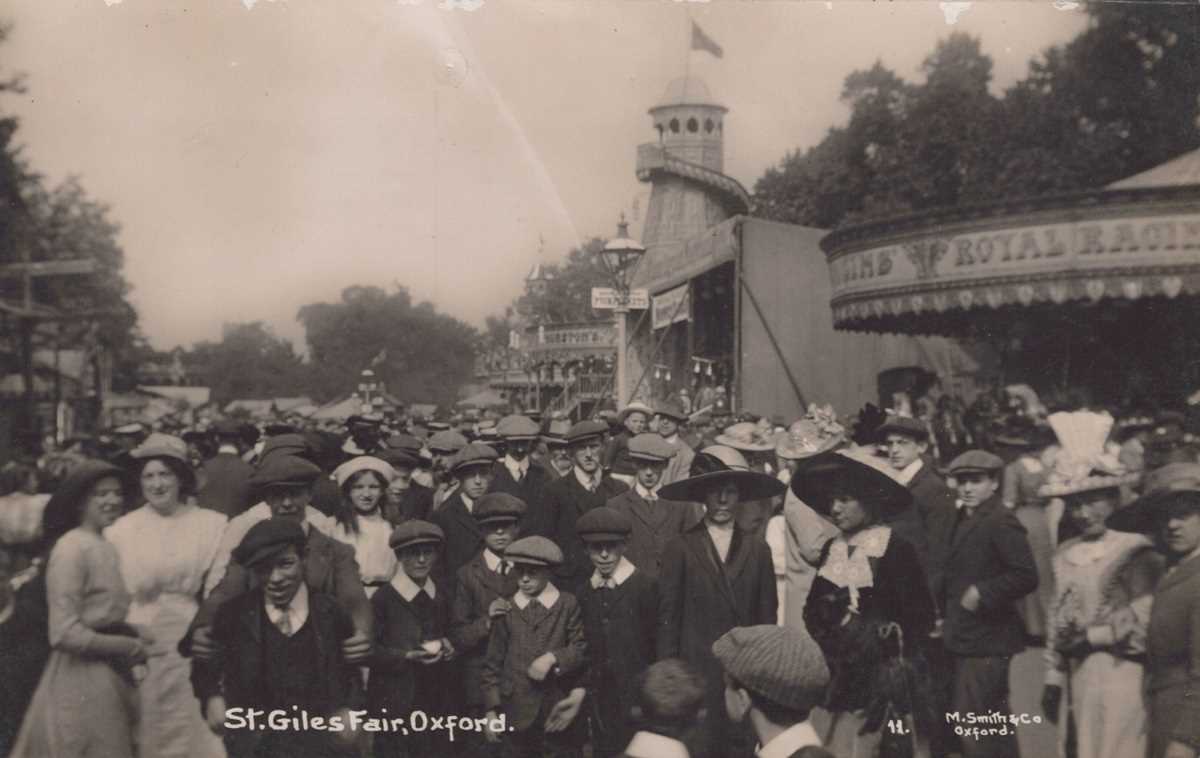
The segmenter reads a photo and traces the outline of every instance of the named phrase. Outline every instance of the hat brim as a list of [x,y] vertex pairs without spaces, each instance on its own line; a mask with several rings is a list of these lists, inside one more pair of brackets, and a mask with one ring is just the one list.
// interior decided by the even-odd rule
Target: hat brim
[[664,486],[659,491],[659,497],[669,500],[701,502],[706,498],[704,493],[725,482],[732,481],[738,485],[740,502],[761,500],[784,494],[787,485],[773,477],[759,472],[732,470],[710,472],[678,481]]
[[569,446],[573,446],[595,439],[603,439],[604,433],[602,432],[597,432],[573,438],[566,439],[566,444]]
[[1167,512],[1166,507],[1175,497],[1188,494],[1200,495],[1200,490],[1182,489],[1147,494],[1130,504],[1115,511],[1106,521],[1108,527],[1118,531],[1148,533],[1155,531]]
[[804,450],[792,445],[785,439],[780,441],[775,447],[776,456],[790,460],[805,460],[836,449],[845,442],[844,436],[840,435],[827,440],[819,449],[812,451]]
[[617,414],[617,422],[623,424],[630,414],[641,413],[647,416],[647,420],[654,415],[655,412],[648,407],[636,406],[626,408]]
[[929,438],[928,430],[923,427],[919,430],[910,426],[888,421],[878,427],[877,432],[878,438],[883,438],[886,434],[891,433],[899,434],[922,441],[927,441]]
[[1107,475],[1097,474],[1076,481],[1059,484],[1046,484],[1038,489],[1037,496],[1044,499],[1059,498],[1077,494],[1108,489],[1115,489],[1136,484],[1140,478],[1140,474],[1133,473],[1121,475]]
[[388,544],[394,552],[418,545],[429,544],[435,544],[439,545],[443,543],[442,539],[431,536],[426,537],[419,537],[410,539],[394,545]]
[[233,556],[235,561],[245,568],[252,568],[277,555],[285,550],[290,546],[296,547],[297,551],[301,550],[304,544],[303,540],[290,540],[288,541],[260,547],[248,556]]
[[548,445],[565,446],[569,444],[565,438],[552,435],[540,435],[540,440]]
[[629,533],[613,532],[595,532],[593,533],[583,534],[579,535],[581,540],[586,543],[607,542],[617,542],[629,540]]
[[879,515],[886,518],[900,513],[912,504],[912,495],[906,487],[885,473],[867,464],[834,452],[828,452],[813,458],[794,473],[791,482],[791,489],[798,499],[823,516],[830,515],[834,495],[845,493],[853,494],[862,503],[879,508]]
[[[538,439],[540,435],[538,434],[522,434],[512,435],[498,434],[497,439],[506,442],[529,441],[534,441]],[[492,436],[485,431],[480,433],[480,437],[487,436]]]
[[481,460],[469,461],[456,464],[450,468],[450,473],[454,474],[459,472],[476,468],[481,468],[492,469],[497,461],[482,458]]
[[669,457],[654,456],[646,454],[638,454],[630,451],[629,456],[630,460],[639,461],[645,463],[658,463],[665,464],[669,462]]
[[513,566],[528,566],[540,568],[556,568],[561,562],[552,562],[541,559],[537,559],[524,557],[511,557],[505,556],[505,559],[509,561]]
[[753,443],[747,442],[730,437],[724,434],[719,434],[714,440],[716,444],[724,445],[741,451],[760,452],[773,451],[775,448],[775,444],[771,442],[759,443]]
[[154,458],[169,458],[177,460],[190,466],[190,462],[186,455],[181,455],[178,451],[165,447],[159,447],[158,446],[137,448],[129,453],[134,460],[141,461]]
[[686,423],[689,419],[688,414],[677,414],[671,411],[655,410],[654,415],[672,420],[678,423]]

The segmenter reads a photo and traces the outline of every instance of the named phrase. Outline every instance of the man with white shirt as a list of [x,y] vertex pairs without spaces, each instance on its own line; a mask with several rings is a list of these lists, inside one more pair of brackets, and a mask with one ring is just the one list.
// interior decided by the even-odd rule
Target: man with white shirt
[[680,403],[668,400],[654,408],[657,421],[657,432],[674,450],[674,454],[670,456],[661,478],[661,483],[665,485],[684,479],[689,475],[690,467],[695,454],[694,449],[680,437],[680,428],[688,422],[688,416]]
[[504,455],[494,466],[489,492],[505,492],[522,500],[527,508],[522,521],[522,535],[527,536],[536,535],[552,537],[555,525],[543,502],[543,490],[551,478],[546,469],[531,460],[531,451],[540,435],[540,427],[527,416],[511,415],[501,419],[496,426],[496,430],[505,447]]
[[733,722],[748,721],[758,740],[757,758],[802,758],[828,756],[808,719],[811,709],[821,702],[829,674],[821,649],[811,637],[798,631],[773,625],[733,628],[714,643],[711,649],[724,670],[726,712]]

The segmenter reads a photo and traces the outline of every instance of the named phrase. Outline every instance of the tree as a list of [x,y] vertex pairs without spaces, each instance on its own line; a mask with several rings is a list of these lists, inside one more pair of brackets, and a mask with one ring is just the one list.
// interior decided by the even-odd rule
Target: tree
[[221,406],[234,399],[292,396],[302,392],[308,380],[308,370],[294,350],[290,342],[277,336],[262,322],[225,324],[220,342],[200,342],[185,354],[185,363],[200,366],[207,376],[213,399]]
[[582,246],[571,249],[562,264],[547,264],[542,269],[549,278],[544,293],[530,292],[517,299],[515,310],[535,323],[562,323],[604,320],[609,316],[597,313],[591,309],[591,291],[593,287],[611,286],[608,274],[594,262],[596,253],[604,247],[605,240],[593,237]]

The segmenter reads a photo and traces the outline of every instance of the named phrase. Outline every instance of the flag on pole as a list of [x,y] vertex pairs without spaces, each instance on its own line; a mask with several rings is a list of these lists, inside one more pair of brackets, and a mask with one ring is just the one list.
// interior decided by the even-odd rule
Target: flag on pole
[[382,364],[386,361],[387,357],[387,351],[385,347],[374,357],[370,363],[370,367],[376,367]]
[[692,23],[691,46],[691,50],[699,50],[708,52],[717,58],[723,58],[723,51],[721,47],[699,27],[693,19]]

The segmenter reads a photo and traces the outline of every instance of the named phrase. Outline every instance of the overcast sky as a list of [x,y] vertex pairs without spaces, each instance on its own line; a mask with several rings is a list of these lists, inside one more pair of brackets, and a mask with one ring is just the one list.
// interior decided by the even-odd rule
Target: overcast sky
[[222,323],[261,320],[302,347],[296,312],[305,303],[336,300],[345,285],[400,283],[444,311],[477,325],[519,293],[523,276],[536,260],[556,261],[581,238],[612,235],[619,212],[644,207],[648,188],[633,177],[636,145],[654,140],[647,110],[684,69],[689,13],[724,49],[724,59],[692,52],[690,67],[731,110],[726,120],[726,171],[748,187],[790,149],[809,147],[848,115],[837,99],[846,74],[877,59],[911,80],[938,39],[957,29],[979,36],[994,62],[996,91],[1022,77],[1031,56],[1080,32],[1084,14],[1039,2],[976,3],[951,25],[937,2],[587,2],[492,0],[471,12],[447,3],[380,0],[238,0],[8,0],[0,16],[15,26],[0,54],[2,68],[26,73],[29,93],[1,105],[22,118],[19,136],[31,164],[53,180],[77,173],[92,196],[112,206],[143,331],[159,349],[219,337]]

